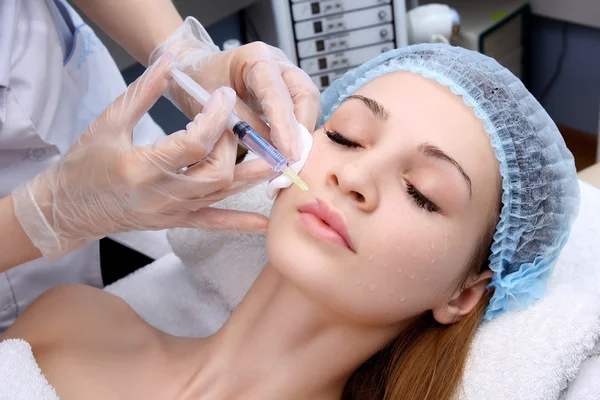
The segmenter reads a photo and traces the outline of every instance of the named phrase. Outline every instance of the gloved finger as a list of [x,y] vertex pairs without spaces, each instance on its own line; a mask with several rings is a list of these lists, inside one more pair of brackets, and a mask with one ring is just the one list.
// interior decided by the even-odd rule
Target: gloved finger
[[183,175],[179,175],[180,181],[175,185],[175,189],[171,191],[175,196],[183,201],[181,204],[185,204],[186,208],[192,210],[197,210],[211,205],[231,196],[248,190],[254,186],[254,183],[240,180],[227,183],[224,180],[218,181],[215,175],[209,177],[193,178]]
[[312,132],[316,126],[320,117],[321,110],[320,105],[320,93],[317,87],[306,73],[296,66],[288,62],[280,63],[282,71],[282,77],[286,84],[294,106],[294,113],[298,122]]
[[166,53],[154,64],[145,71],[142,76],[132,83],[123,94],[112,103],[106,111],[108,120],[120,128],[120,131],[131,135],[134,127],[142,117],[156,102],[163,94],[167,88],[170,79],[168,75],[168,69],[172,62],[172,57],[170,53]]
[[[227,196],[214,195],[232,184],[237,151],[237,139],[230,131],[225,131],[217,141],[210,153],[201,161],[187,168],[183,174],[178,176],[184,178],[178,190],[179,195],[187,199],[200,199],[202,204],[206,205],[220,200]],[[189,182],[195,183],[190,187]],[[188,126],[188,129],[194,129]]]
[[203,161],[187,169],[185,173],[187,176],[196,178],[213,177],[216,179],[215,184],[215,191],[225,188],[233,181],[233,174],[235,166],[235,162],[237,155],[237,139],[233,133],[226,131],[219,139],[211,151]]
[[294,106],[294,114],[298,122],[312,132],[316,126],[320,117],[320,92],[309,76],[301,69],[297,66],[291,63],[288,58],[282,50],[274,47],[270,47],[270,52],[273,59],[278,62],[282,77],[286,85]]
[[179,205],[189,210],[198,210],[233,195],[247,190],[278,175],[263,161],[259,159],[246,162],[237,165],[233,169],[233,159],[228,170],[214,165],[216,161],[208,158],[188,169],[182,174],[174,174],[168,185],[163,187],[175,197],[182,200]]
[[149,147],[148,151],[154,154],[156,159],[162,164],[164,168],[174,172],[193,164],[205,158],[213,149],[216,143],[222,136],[226,128],[226,124],[235,103],[235,93],[232,89],[223,87],[214,92],[207,103],[202,114],[198,114],[193,121],[187,126],[185,131],[177,132],[169,136]]
[[233,182],[244,182],[250,185],[256,185],[276,177],[279,173],[275,172],[266,162],[261,159],[254,159],[235,165]]
[[[198,200],[199,202],[195,209],[217,202],[225,198],[244,191],[275,177],[279,174],[275,172],[262,160],[256,159],[236,165],[232,169],[225,170],[222,168],[213,168],[202,166],[206,161],[188,169],[186,173],[193,169],[193,174],[188,175],[204,182],[193,185],[187,185],[180,195],[192,201]],[[202,168],[211,168],[207,170],[202,170]],[[189,206],[194,208],[194,205]]]
[[[246,182],[250,184],[258,184],[273,178],[279,174],[272,169],[266,162],[261,159],[252,159],[254,160],[245,161],[236,165],[233,170],[233,177],[232,182]],[[219,169],[216,163],[221,161],[214,159],[210,154],[206,160],[191,167],[186,170],[186,175],[196,177],[209,176],[205,171],[210,168],[214,168]],[[234,150],[236,153],[234,159],[237,158],[237,147],[234,136],[232,135],[234,140],[230,145],[228,157],[234,157]],[[229,160],[228,164],[232,163]]]
[[180,227],[195,228],[207,231],[225,231],[249,233],[261,234],[266,232],[268,227],[269,219],[261,214],[235,210],[221,209],[209,207],[201,209],[188,215],[181,223]]
[[286,84],[283,79],[276,61],[268,60],[261,60],[254,64],[244,75],[244,84],[261,105],[263,111],[271,127],[270,137],[273,143],[278,150],[291,161],[296,161],[300,158],[299,130],[298,123],[294,115],[294,106]]

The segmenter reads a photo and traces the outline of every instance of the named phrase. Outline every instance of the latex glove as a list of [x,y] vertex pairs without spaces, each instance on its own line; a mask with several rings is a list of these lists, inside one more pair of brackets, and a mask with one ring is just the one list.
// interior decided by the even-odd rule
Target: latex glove
[[[237,101],[236,112],[264,137],[270,140],[291,161],[296,161],[300,158],[299,123],[308,128],[311,133],[318,122],[320,111],[320,93],[308,75],[289,60],[282,51],[261,42],[256,42],[226,51],[220,51],[203,27],[196,19],[188,17],[182,26],[154,51],[150,57],[151,62],[163,52],[168,51],[174,54],[176,66],[194,79],[210,93],[222,86],[232,87],[243,101]],[[169,97],[187,116],[195,115],[201,107],[198,103],[184,92],[173,82],[168,91]],[[255,113],[265,116],[270,125],[270,130],[260,119]]]
[[84,245],[90,241],[114,233],[138,230],[150,230],[179,227],[256,232],[265,231],[269,221],[262,215],[204,207],[272,177],[273,171],[261,160],[235,165],[237,144],[237,138],[229,131],[224,132],[227,119],[235,104],[235,93],[229,88],[222,88],[213,94],[203,113],[196,116],[186,129],[163,138],[153,145],[138,147],[132,145],[133,128],[139,120],[161,96],[169,83],[167,71],[173,60],[167,55],[149,69],[95,121],[55,166],[43,172],[23,187],[18,188],[12,193],[16,216],[35,246],[49,259],[55,259]]

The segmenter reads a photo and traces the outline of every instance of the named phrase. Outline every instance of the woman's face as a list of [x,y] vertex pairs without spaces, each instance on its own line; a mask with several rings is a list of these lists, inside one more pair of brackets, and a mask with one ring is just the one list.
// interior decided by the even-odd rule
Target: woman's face
[[293,186],[280,193],[272,210],[267,242],[268,262],[306,293],[335,311],[359,321],[375,324],[395,324],[430,310],[443,310],[460,288],[477,245],[497,218],[501,182],[496,158],[482,122],[458,95],[434,81],[406,71],[383,75],[364,86],[350,98],[343,102],[322,128],[314,132],[314,145],[307,162],[300,174],[317,200]]

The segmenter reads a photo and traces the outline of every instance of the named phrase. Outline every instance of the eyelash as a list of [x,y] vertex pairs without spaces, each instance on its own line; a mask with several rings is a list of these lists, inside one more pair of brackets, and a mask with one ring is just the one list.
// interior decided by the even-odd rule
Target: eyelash
[[[408,182],[406,182],[407,189],[407,193],[413,198],[418,207],[422,208],[430,212],[435,213],[439,213],[439,207],[432,202],[412,185]],[[359,143],[355,142],[348,139],[339,133],[334,131],[331,131],[324,127],[324,131],[330,140],[336,143],[346,147],[353,148],[364,147]]]
[[356,148],[363,147],[361,144],[348,139],[339,133],[334,131],[331,131],[324,127],[324,131],[330,140],[338,144],[351,148]]
[[408,182],[406,182],[407,189],[407,193],[412,196],[417,206],[426,210],[433,213],[440,213],[439,207],[432,202],[425,196],[416,189],[413,185]]

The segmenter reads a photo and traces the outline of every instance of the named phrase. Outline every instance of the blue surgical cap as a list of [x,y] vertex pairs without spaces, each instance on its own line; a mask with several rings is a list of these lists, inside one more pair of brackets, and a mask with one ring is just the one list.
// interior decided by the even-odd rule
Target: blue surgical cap
[[328,119],[344,99],[375,78],[395,71],[409,71],[435,80],[463,99],[483,122],[485,131],[490,135],[502,178],[502,206],[489,257],[489,268],[494,272],[490,287],[495,291],[484,316],[485,320],[493,319],[505,311],[523,309],[545,293],[549,276],[568,237],[579,208],[579,187],[573,158],[556,126],[544,109],[525,87],[519,79],[493,59],[477,52],[441,44],[420,44],[387,52],[346,73],[332,84],[322,95],[322,124]]

